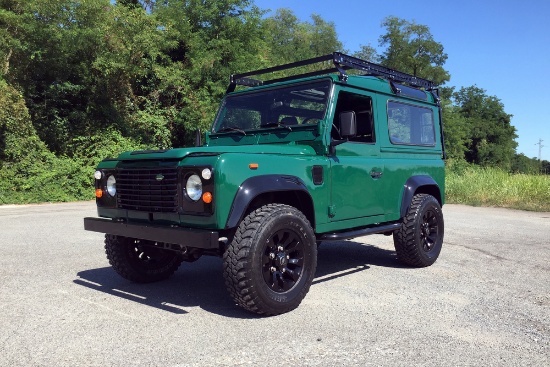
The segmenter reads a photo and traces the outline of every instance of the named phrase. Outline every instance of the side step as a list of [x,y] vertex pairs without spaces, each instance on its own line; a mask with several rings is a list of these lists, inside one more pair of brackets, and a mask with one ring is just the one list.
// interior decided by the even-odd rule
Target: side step
[[317,241],[329,241],[344,240],[374,234],[379,234],[381,233],[392,232],[401,228],[402,222],[396,222],[394,223],[381,225],[373,227],[369,227],[346,232],[327,233],[317,236]]

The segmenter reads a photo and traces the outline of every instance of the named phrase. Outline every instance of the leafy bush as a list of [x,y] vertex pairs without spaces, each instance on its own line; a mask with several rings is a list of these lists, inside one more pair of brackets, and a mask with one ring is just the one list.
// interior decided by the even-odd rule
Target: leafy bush
[[22,95],[14,88],[10,86],[4,81],[0,79],[0,204],[75,200],[91,198],[83,188],[90,185],[90,180],[85,182],[85,171],[80,163],[66,158],[58,158],[46,148],[45,144],[39,139],[33,126]]
[[19,92],[4,81],[0,79],[0,204],[86,200],[93,199],[93,183],[92,176],[94,168],[101,159],[111,156],[115,156],[123,150],[130,150],[142,148],[137,142],[124,138],[118,131],[100,131],[97,136],[75,138],[71,143],[74,147],[75,154],[72,158],[55,156],[39,138],[33,126],[23,98]]

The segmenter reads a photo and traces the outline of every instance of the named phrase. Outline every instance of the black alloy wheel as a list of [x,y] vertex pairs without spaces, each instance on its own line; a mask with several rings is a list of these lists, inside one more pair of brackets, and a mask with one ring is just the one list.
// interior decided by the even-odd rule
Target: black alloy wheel
[[304,264],[304,244],[300,239],[299,234],[289,229],[283,229],[273,234],[266,243],[265,250],[263,251],[262,266],[264,280],[271,290],[280,293],[291,290],[301,278]]
[[436,244],[439,237],[439,231],[438,220],[436,214],[433,210],[427,210],[424,214],[422,218],[422,222],[420,225],[420,234],[422,245],[423,250],[428,253],[433,249]]

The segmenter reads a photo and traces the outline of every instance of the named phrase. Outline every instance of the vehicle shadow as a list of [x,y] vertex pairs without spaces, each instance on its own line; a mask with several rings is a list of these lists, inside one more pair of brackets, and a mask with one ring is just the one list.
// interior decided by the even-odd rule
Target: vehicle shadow
[[[222,268],[222,259],[214,257],[204,257],[193,263],[183,263],[179,270],[169,279],[161,282],[142,284],[134,283],[122,278],[110,267],[105,267],[80,271],[73,282],[77,285],[169,312],[177,314],[186,314],[190,308],[199,307],[209,312],[232,318],[252,319],[260,317],[244,310],[234,304],[225,287]],[[336,242],[324,242],[318,250],[318,265],[313,285],[325,282],[354,273],[368,270],[371,266],[394,267],[402,267],[397,261],[395,252],[351,241],[340,241]]]
[[369,244],[364,244],[352,241],[331,241],[322,243],[318,250],[318,261],[316,275],[313,284],[317,284],[358,272],[366,270],[373,266],[397,268],[406,268],[397,259],[395,252],[377,247]]

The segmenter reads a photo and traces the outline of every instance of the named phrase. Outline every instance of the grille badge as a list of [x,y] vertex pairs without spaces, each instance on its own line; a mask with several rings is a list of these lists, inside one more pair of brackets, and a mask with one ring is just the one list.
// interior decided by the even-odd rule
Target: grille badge
[[158,181],[162,181],[164,179],[164,175],[161,174],[157,174],[155,177],[156,180]]

